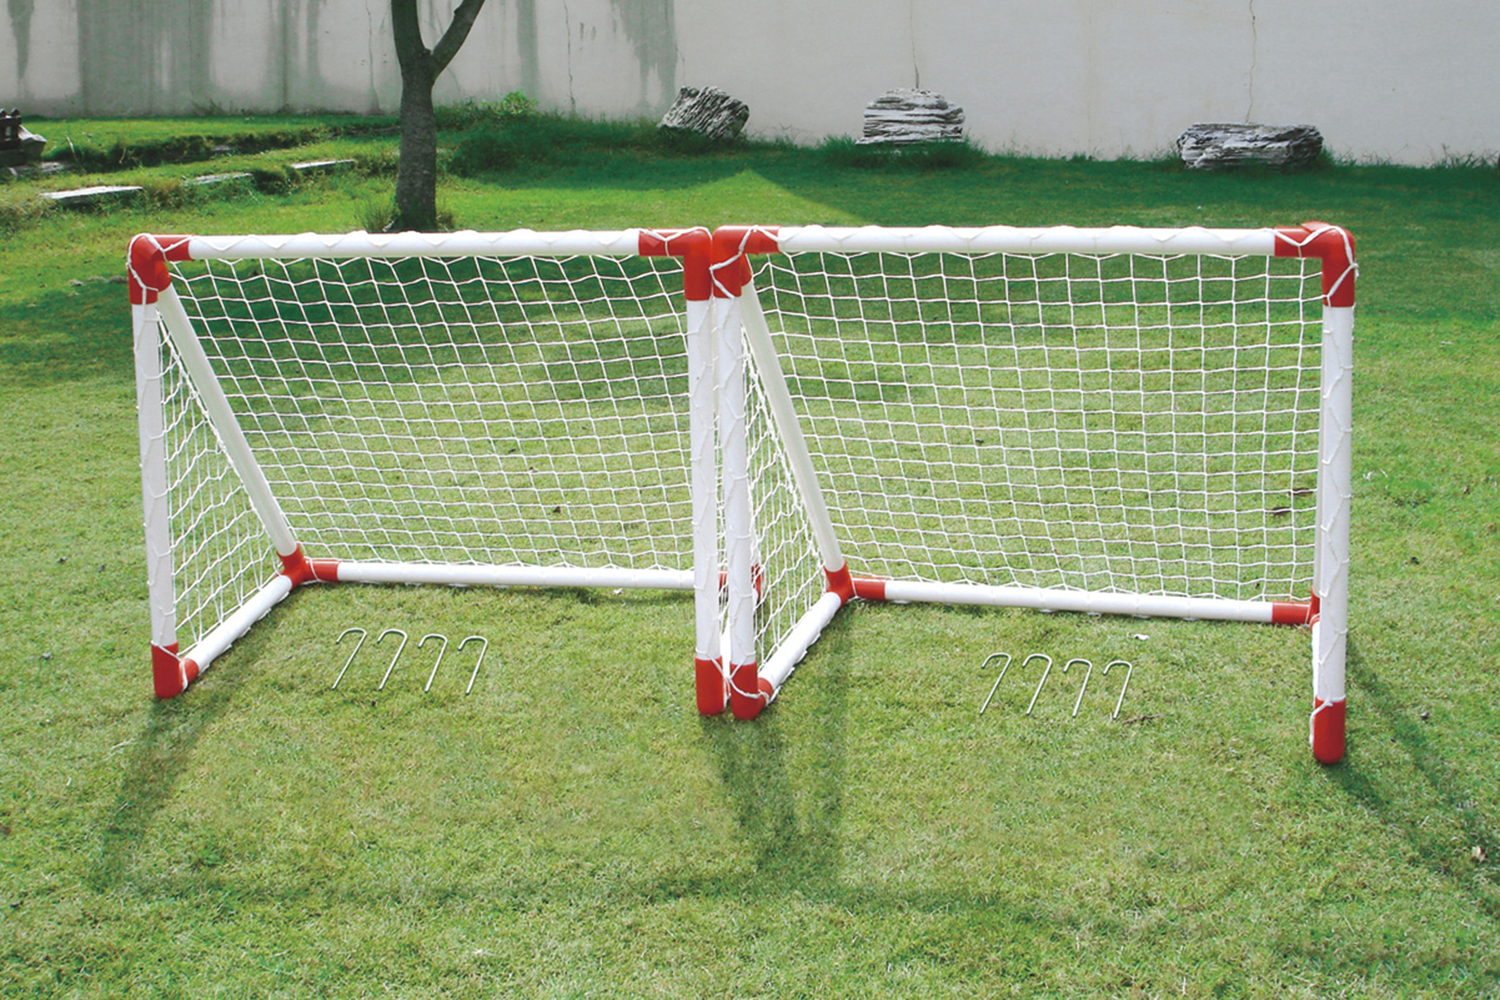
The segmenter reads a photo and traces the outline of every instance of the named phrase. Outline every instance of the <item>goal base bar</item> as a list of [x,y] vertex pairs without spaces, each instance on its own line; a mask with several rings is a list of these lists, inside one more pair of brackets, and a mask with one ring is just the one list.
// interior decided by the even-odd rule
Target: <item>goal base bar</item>
[[[965,606],[1025,608],[1040,611],[1193,620],[1214,620],[1300,626],[1313,622],[1313,607],[1310,603],[1238,601],[1222,599],[1112,593],[1096,593],[1044,588],[903,581],[853,577],[850,595],[831,589],[808,609],[760,669],[759,678],[765,705],[776,699],[787,680],[850,596],[869,601],[896,603],[930,603]],[[1343,751],[1343,703],[1319,703],[1314,718],[1314,746],[1320,760],[1336,761]]]
[[855,594],[862,599],[898,603],[935,603],[957,605],[1024,608],[1047,612],[1055,611],[1148,618],[1164,617],[1194,620],[1215,620],[1271,624],[1306,625],[1312,621],[1312,605],[1295,602],[1252,601],[1037,588],[956,583],[941,583],[855,578]]
[[497,566],[486,565],[366,562],[335,560],[314,560],[316,578],[320,581],[401,584],[429,584],[455,586],[530,587],[559,587],[563,588],[693,590],[693,574],[689,571],[562,567]]

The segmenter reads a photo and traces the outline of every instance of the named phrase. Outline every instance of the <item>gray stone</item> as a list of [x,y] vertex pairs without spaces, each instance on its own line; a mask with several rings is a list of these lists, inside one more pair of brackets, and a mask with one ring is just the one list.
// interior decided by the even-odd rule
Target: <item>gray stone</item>
[[18,109],[7,113],[0,108],[0,118],[5,120],[4,134],[0,138],[0,166],[15,168],[39,164],[47,142],[45,138],[32,132],[20,123],[20,113]]
[[697,134],[719,141],[732,141],[740,135],[749,117],[749,107],[717,87],[682,87],[677,98],[657,126],[666,131]]
[[64,207],[81,207],[93,205],[108,201],[129,201],[145,190],[139,186],[110,186],[106,185],[63,191],[41,193],[41,197],[51,200]]
[[1323,149],[1322,136],[1315,127],[1307,125],[1274,126],[1257,124],[1199,123],[1191,126],[1178,137],[1177,144],[1183,163],[1191,169],[1220,169],[1259,164],[1274,169],[1293,169],[1311,164]]
[[875,99],[865,108],[863,134],[857,143],[902,145],[938,141],[961,141],[964,137],[963,127],[965,120],[964,110],[940,95],[924,90],[899,88],[888,92]]

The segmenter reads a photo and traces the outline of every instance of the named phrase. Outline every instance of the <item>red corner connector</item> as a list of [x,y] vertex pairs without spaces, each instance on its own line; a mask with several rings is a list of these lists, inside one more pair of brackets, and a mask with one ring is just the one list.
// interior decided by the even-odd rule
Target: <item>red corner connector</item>
[[751,276],[748,255],[779,252],[778,227],[740,226],[724,226],[715,230],[712,236],[712,263],[713,295],[720,298],[736,298]]
[[642,257],[678,257],[684,261],[684,289],[687,300],[702,302],[712,297],[710,271],[712,252],[712,236],[707,228],[697,228],[662,230],[640,230],[637,250]]
[[1332,307],[1352,307],[1355,302],[1355,278],[1357,274],[1353,237],[1347,230],[1321,222],[1312,221],[1295,228],[1277,229],[1276,234],[1275,255],[1281,257],[1322,258],[1322,288],[1325,305]]
[[141,305],[155,302],[159,294],[169,286],[171,280],[166,261],[177,261],[190,259],[188,251],[189,236],[158,236],[140,233],[131,240],[127,258],[127,277],[130,299],[132,305]]
[[1294,602],[1272,602],[1272,623],[1280,625],[1301,626],[1310,624],[1314,614],[1312,605]]
[[291,581],[293,588],[312,582],[338,582],[338,559],[309,559],[299,544],[293,555],[280,557],[283,565],[283,572]]
[[837,570],[829,570],[825,568],[825,575],[827,583],[826,592],[833,593],[839,596],[842,604],[846,604],[852,599],[856,597],[856,583],[853,579],[846,563]]
[[152,655],[154,690],[157,698],[165,700],[178,696],[200,675],[201,668],[195,661],[178,656],[178,644],[174,642],[166,647],[151,645]]

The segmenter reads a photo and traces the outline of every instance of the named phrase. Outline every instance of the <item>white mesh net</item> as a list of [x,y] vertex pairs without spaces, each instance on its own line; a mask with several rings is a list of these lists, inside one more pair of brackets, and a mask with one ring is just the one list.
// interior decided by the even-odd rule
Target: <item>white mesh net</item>
[[[692,564],[687,459],[686,376],[679,263],[669,258],[562,257],[267,260],[177,264],[174,285],[266,478],[307,554],[365,561],[685,570]],[[174,363],[167,367],[172,511],[178,617],[185,648],[281,567]]]
[[[1242,600],[1306,599],[1311,573],[1317,455],[1320,288],[1316,262],[1257,257],[966,253],[803,253],[757,258],[754,279],[844,554],[856,576]],[[787,578],[796,594],[772,594],[762,609],[762,646],[783,634],[823,583],[805,528],[794,526],[796,504],[775,459],[775,434],[762,405],[752,401],[752,448],[760,540],[770,581]]]

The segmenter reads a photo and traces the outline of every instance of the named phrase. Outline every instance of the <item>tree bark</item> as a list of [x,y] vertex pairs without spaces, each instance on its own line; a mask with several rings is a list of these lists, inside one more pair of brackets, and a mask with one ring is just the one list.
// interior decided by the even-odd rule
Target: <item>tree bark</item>
[[485,0],[461,0],[452,21],[435,47],[429,50],[422,40],[416,0],[390,0],[396,52],[402,79],[402,94],[400,110],[400,147],[393,218],[389,229],[429,231],[437,229],[436,188],[437,175],[436,122],[432,93],[437,78],[463,45]]

